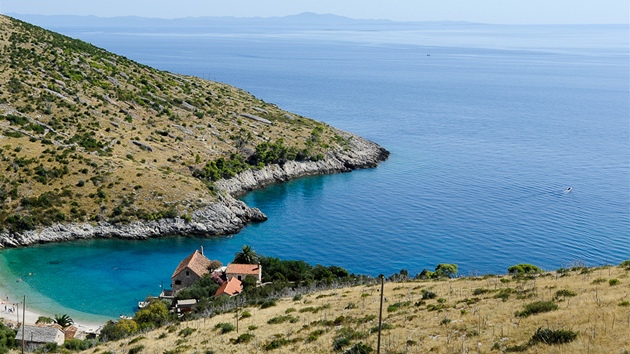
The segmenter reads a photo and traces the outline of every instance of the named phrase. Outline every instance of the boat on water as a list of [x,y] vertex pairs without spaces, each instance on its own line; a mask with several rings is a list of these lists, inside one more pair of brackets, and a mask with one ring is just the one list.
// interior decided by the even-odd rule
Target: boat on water
[[572,187],[567,187],[564,191],[564,193],[568,193],[572,191]]

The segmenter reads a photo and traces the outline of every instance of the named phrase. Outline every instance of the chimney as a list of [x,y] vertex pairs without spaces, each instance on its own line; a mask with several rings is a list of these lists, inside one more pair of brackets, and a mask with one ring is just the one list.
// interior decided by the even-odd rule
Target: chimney
[[200,246],[200,251],[201,255],[204,255],[204,251],[203,246]]

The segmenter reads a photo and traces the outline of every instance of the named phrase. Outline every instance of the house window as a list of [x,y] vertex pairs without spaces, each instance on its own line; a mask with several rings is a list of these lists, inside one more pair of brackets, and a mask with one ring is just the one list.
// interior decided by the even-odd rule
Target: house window
[[181,280],[175,280],[175,285],[181,285]]
[[242,280],[242,276],[241,275],[237,275],[239,276],[237,277],[240,282]]
[[189,276],[190,275],[188,270],[187,272],[186,270],[186,276]]

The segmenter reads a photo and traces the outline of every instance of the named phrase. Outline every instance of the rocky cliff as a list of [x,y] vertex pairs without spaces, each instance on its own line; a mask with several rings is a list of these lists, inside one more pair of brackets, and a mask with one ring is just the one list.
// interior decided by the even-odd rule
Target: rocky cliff
[[278,183],[305,176],[348,172],[355,169],[376,167],[380,161],[387,159],[389,152],[377,144],[351,133],[337,130],[338,134],[348,141],[348,145],[342,149],[334,150],[324,160],[304,162],[289,161],[281,165],[270,165],[258,170],[251,170],[243,172],[233,178],[217,182],[216,185],[222,190],[234,196],[238,196],[252,190],[258,189],[271,184]]
[[377,144],[350,133],[339,131],[349,142],[346,147],[329,152],[324,160],[304,162],[289,161],[282,165],[270,165],[258,170],[249,170],[229,179],[220,181],[215,184],[219,195],[218,201],[192,213],[190,219],[178,218],[167,218],[151,221],[114,224],[108,222],[90,223],[59,223],[52,226],[17,233],[5,231],[0,234],[0,247],[15,247],[47,242],[58,242],[82,239],[97,238],[145,239],[156,237],[176,235],[193,236],[208,236],[232,234],[240,231],[247,223],[264,221],[268,218],[258,209],[250,207],[235,197],[252,190],[262,188],[268,185],[310,175],[327,174],[350,171],[355,169],[376,167],[378,163],[386,159],[390,153]]

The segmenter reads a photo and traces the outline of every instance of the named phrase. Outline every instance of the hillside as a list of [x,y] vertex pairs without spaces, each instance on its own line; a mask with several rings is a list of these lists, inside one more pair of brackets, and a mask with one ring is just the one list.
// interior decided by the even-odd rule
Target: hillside
[[0,17],[0,170],[0,247],[87,237],[125,237],[142,238],[167,234],[221,234],[237,232],[247,222],[264,220],[266,216],[231,197],[268,184],[311,174],[342,172],[357,168],[372,167],[387,157],[388,152],[376,144],[316,121],[290,113],[229,85],[156,70],[93,46],[5,16]]
[[[627,353],[630,349],[630,269],[626,260],[624,266],[589,268],[579,266],[533,276],[498,276],[468,277],[444,280],[414,280],[385,282],[381,353],[499,353],[512,352],[535,353]],[[372,282],[368,284],[323,291],[279,299],[276,306],[265,308],[256,306],[238,309],[239,331],[235,330],[237,313],[233,310],[216,316],[173,324],[144,334],[97,346],[85,353],[109,352],[170,353],[319,353],[344,352],[360,343],[376,352],[380,291],[380,284]],[[541,302],[549,306],[531,306]],[[555,340],[568,343],[548,343]],[[553,337],[550,333],[562,333]],[[551,310],[538,312],[534,309]]]

